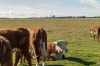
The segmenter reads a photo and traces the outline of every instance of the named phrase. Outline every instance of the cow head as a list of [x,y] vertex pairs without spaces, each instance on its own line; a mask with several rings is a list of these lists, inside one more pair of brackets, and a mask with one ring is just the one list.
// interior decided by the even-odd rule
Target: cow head
[[91,35],[92,33],[95,37],[98,33],[98,27],[95,27],[90,29]]
[[60,39],[57,43],[56,41],[57,46],[56,49],[58,52],[59,53],[68,52],[68,49],[66,48],[67,44],[65,41],[61,40]]
[[91,35],[93,32],[93,28],[90,29]]

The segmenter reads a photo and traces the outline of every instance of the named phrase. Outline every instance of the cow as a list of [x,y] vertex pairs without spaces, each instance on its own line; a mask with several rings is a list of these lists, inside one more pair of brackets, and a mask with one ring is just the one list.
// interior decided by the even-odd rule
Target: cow
[[98,29],[98,32],[97,39],[99,43],[100,31],[100,26]]
[[66,48],[67,44],[64,40],[58,40],[60,41],[48,43],[47,46],[47,52],[46,53],[48,62],[50,59],[50,61],[54,61],[59,59],[63,59],[64,55],[64,51],[65,53],[68,52],[68,49]]
[[13,66],[12,59],[12,48],[10,43],[8,39],[2,36],[0,36],[0,61],[1,65],[0,66]]
[[90,29],[92,35],[93,33],[94,41],[96,37],[99,43],[100,30],[100,27],[99,26],[95,26],[97,27],[92,27],[94,28]]
[[[21,51],[24,55],[28,62],[28,65],[31,66],[32,66],[31,61],[31,59],[29,53],[29,33],[27,29],[23,28],[18,28],[16,29],[0,29],[0,35],[8,39],[10,42],[12,49],[17,48],[20,50],[21,50]],[[15,57],[15,61],[14,66],[17,66],[17,64],[20,58],[18,53],[18,56],[16,53]]]
[[28,29],[30,36],[30,44],[33,50],[35,59],[36,61],[36,66],[39,66],[39,62],[40,58],[41,57],[43,61],[43,66],[47,65],[45,63],[46,59],[46,55],[47,43],[47,36],[46,32],[43,28],[39,27],[35,27],[37,28],[28,28]]

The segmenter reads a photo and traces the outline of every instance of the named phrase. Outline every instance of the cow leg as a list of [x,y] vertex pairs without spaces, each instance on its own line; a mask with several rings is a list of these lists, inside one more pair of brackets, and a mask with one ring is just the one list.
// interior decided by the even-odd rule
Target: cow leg
[[40,56],[36,57],[36,66],[39,66],[39,62]]
[[51,56],[50,50],[49,52],[48,49],[46,54],[47,56],[47,61],[55,61],[56,60],[54,56]]
[[20,54],[21,53],[17,52],[15,54],[15,62],[14,66],[17,66],[18,63],[20,58]]
[[4,66],[3,62],[4,63],[2,60],[1,65],[2,66]]
[[47,60],[50,61],[55,61],[56,60],[55,57],[51,56],[48,56]]
[[27,61],[29,66],[32,66],[31,61],[31,56],[29,55],[29,51],[25,51],[23,52],[25,57]]
[[50,61],[55,61],[56,60],[55,57],[51,56],[50,59]]
[[9,58],[4,61],[6,62],[4,66],[13,66],[12,54],[7,55],[5,58]]
[[20,53],[20,61],[19,61],[21,65],[22,63],[22,62],[26,61],[24,60],[24,56],[23,53]]
[[[4,56],[2,57],[3,59],[1,61],[1,66],[4,66]],[[3,55],[3,54],[2,53],[2,55]]]
[[94,36],[94,41],[95,39],[95,34]]

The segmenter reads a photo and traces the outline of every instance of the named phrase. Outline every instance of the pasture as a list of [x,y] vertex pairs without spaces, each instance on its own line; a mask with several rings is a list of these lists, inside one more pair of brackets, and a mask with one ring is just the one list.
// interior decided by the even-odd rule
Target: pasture
[[[48,39],[47,38],[48,42],[51,42],[59,40],[64,40],[68,42],[67,49],[68,47],[69,52],[64,54],[66,58],[62,60],[52,61],[46,61],[46,65],[49,66],[100,66],[100,41],[98,44],[98,42],[93,40],[93,37],[91,37],[92,35],[90,33],[90,28],[94,27],[95,26],[100,26],[100,18],[41,18],[37,19],[39,18],[36,18],[32,19],[0,19],[0,28],[8,28],[10,29],[22,27],[27,28],[35,27],[40,26],[46,30]],[[33,60],[32,59],[32,64],[35,65],[35,61]],[[21,65],[19,66],[23,66],[25,65]],[[40,62],[41,64],[43,63],[41,62]]]

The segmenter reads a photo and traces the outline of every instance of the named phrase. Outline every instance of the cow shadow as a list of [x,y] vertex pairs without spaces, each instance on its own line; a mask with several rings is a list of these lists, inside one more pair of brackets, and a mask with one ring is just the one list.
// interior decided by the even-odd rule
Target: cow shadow
[[68,57],[64,59],[71,61],[72,61],[83,64],[83,65],[88,66],[95,64],[97,63],[93,62],[90,62],[83,60],[79,58],[72,57]]

